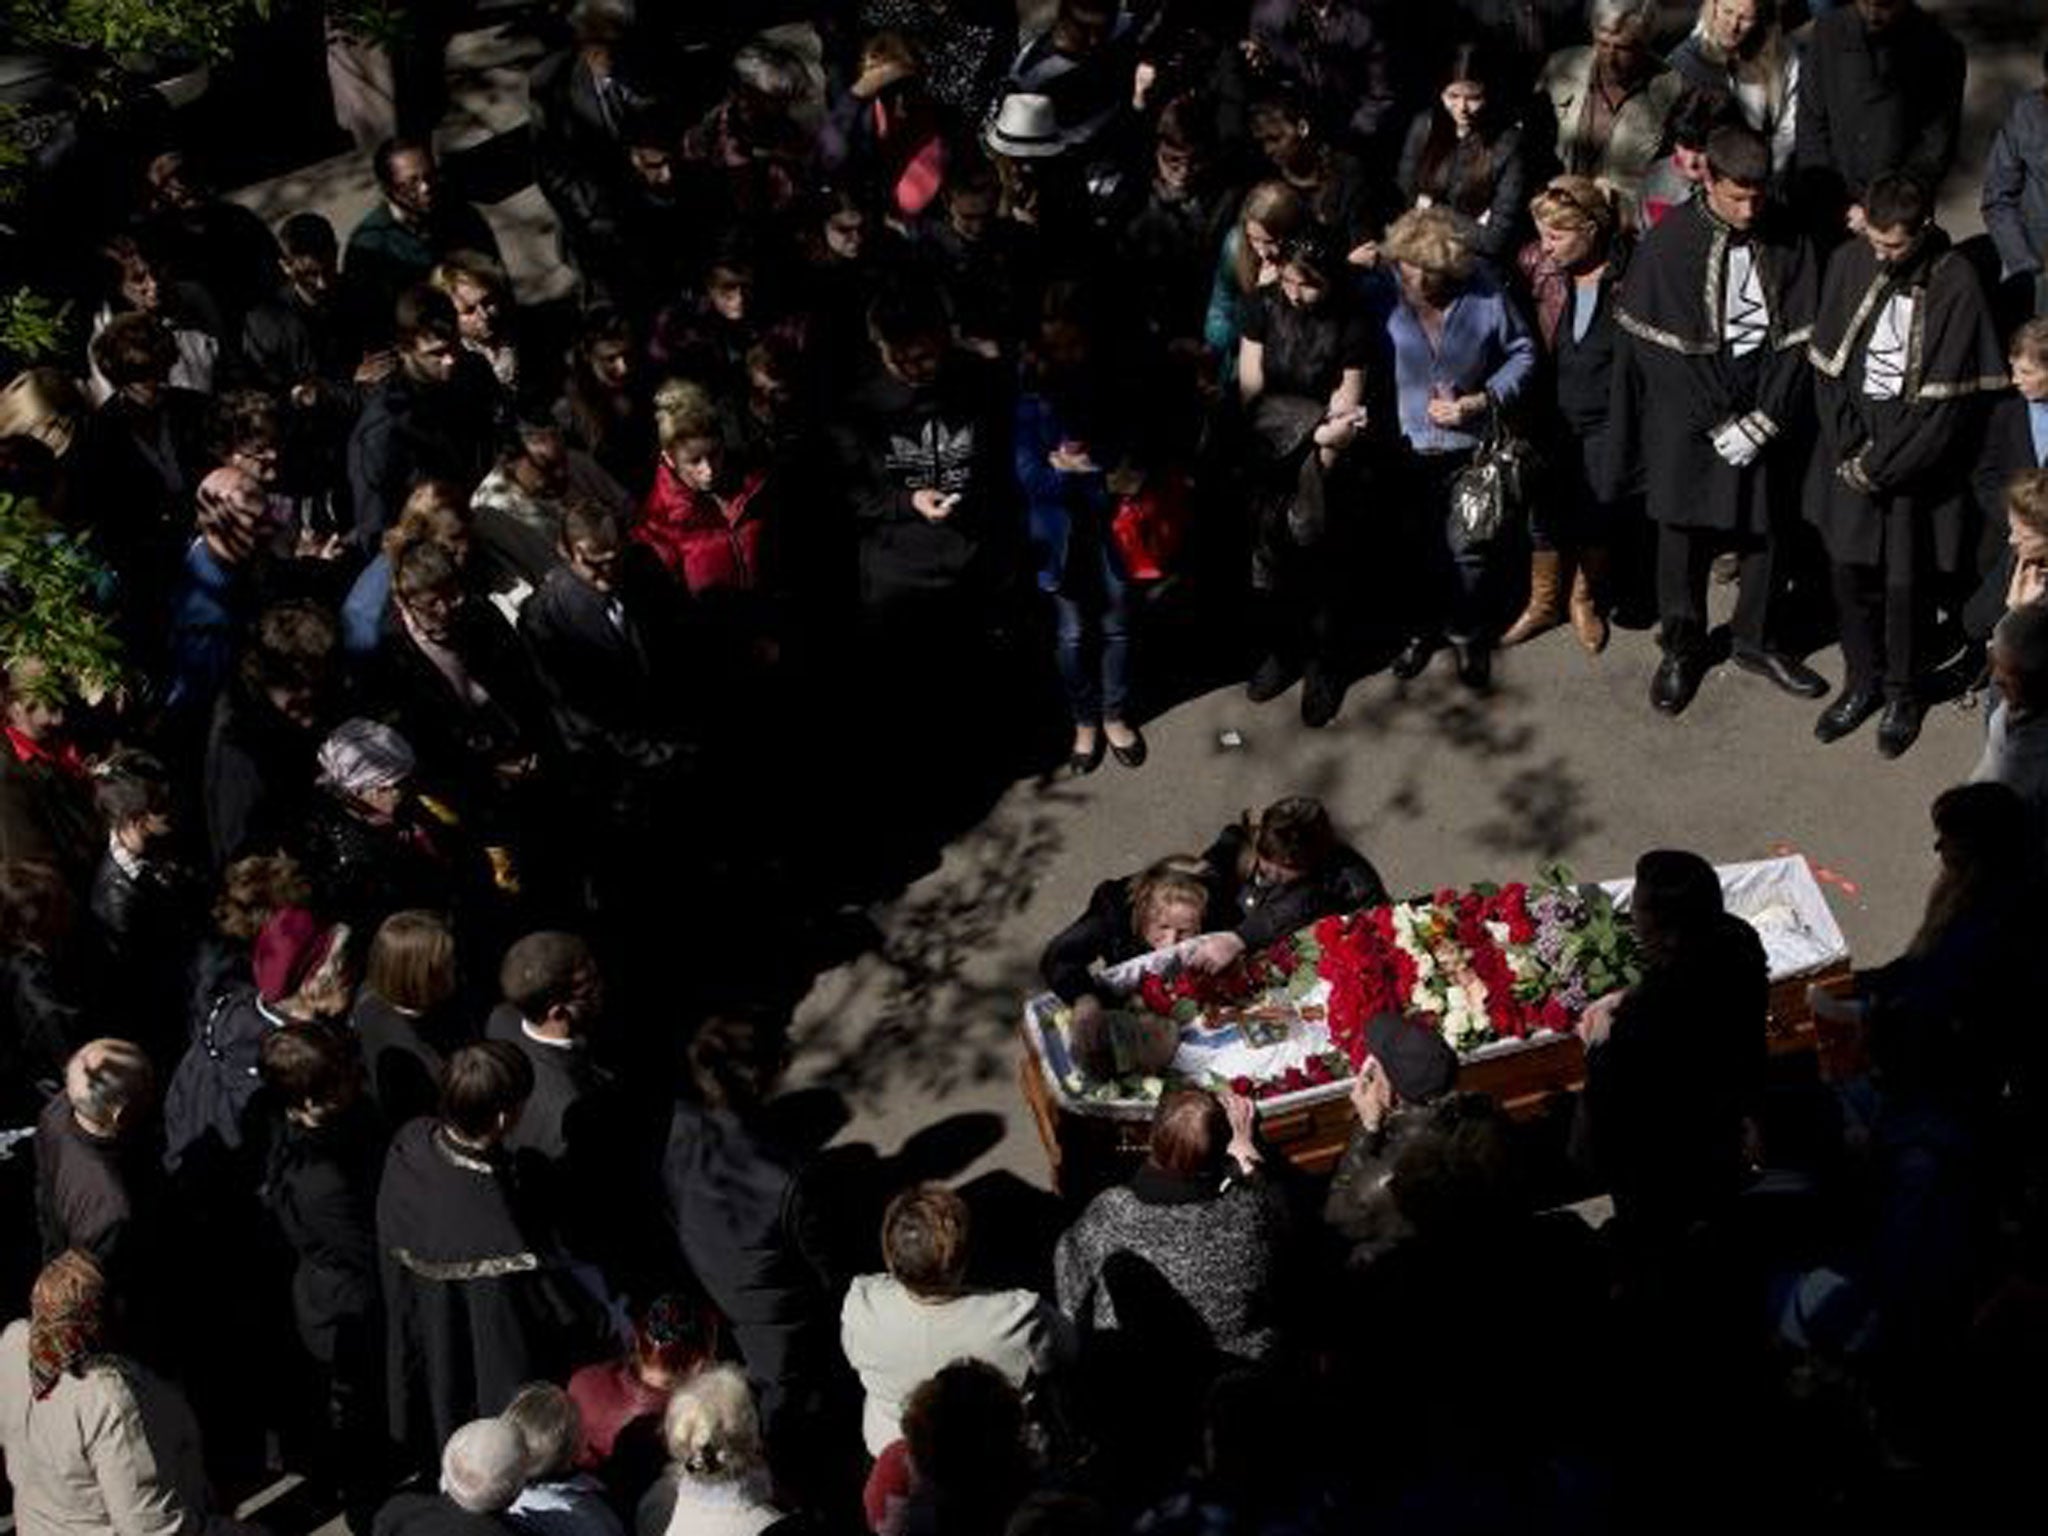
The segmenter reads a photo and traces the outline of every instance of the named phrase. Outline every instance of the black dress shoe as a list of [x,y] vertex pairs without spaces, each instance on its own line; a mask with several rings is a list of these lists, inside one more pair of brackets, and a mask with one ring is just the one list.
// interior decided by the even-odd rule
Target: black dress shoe
[[1797,697],[1815,699],[1826,696],[1829,686],[1822,676],[1795,658],[1779,652],[1736,650],[1730,658],[1738,668],[1765,679],[1784,691]]
[[1682,712],[1696,695],[1705,671],[1703,662],[1684,653],[1666,652],[1654,675],[1650,692],[1653,705],[1659,711],[1674,716]]
[[1417,636],[1408,640],[1394,659],[1390,668],[1393,676],[1400,681],[1409,681],[1419,676],[1426,668],[1436,648],[1436,641],[1431,637]]
[[1299,673],[1294,667],[1278,654],[1268,654],[1258,665],[1247,684],[1246,697],[1252,703],[1264,703],[1276,697],[1292,685]]
[[1884,702],[1881,691],[1875,687],[1846,689],[1818,716],[1813,732],[1822,743],[1832,743],[1850,734],[1882,707]]
[[1912,746],[1919,734],[1924,716],[1924,707],[1916,697],[1891,698],[1885,705],[1877,730],[1877,744],[1880,755],[1887,759],[1897,758]]
[[1324,728],[1334,719],[1340,709],[1345,689],[1341,680],[1333,675],[1313,667],[1307,673],[1301,701],[1301,717],[1305,726],[1316,729]]
[[1484,694],[1490,687],[1491,679],[1490,648],[1482,643],[1456,642],[1454,648],[1458,680],[1470,691]]
[[1084,752],[1070,750],[1066,765],[1067,773],[1074,778],[1091,774],[1101,766],[1106,750],[1104,736],[1098,731],[1091,750]]
[[1147,742],[1137,727],[1128,727],[1133,738],[1129,746],[1119,746],[1112,742],[1109,746],[1109,752],[1121,766],[1133,769],[1140,767],[1148,758]]

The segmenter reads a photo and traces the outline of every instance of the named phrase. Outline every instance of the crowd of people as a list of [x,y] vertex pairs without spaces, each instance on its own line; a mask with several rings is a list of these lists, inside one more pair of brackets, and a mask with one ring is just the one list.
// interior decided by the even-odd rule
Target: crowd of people
[[[764,33],[622,0],[578,0],[530,77],[527,140],[574,296],[522,308],[489,221],[423,132],[375,148],[376,206],[347,232],[307,207],[271,227],[209,186],[193,146],[143,144],[118,218],[37,232],[84,333],[0,391],[0,705],[0,1125],[31,1125],[36,1232],[18,1232],[0,1351],[0,1439],[23,1535],[227,1530],[226,1491],[288,1466],[337,1499],[358,1536],[743,1536],[781,1521],[927,1536],[1235,1529],[1546,1530],[1759,1521],[1918,1509],[1909,1497],[2005,1488],[2042,1332],[2040,1061],[2025,1031],[2048,814],[2048,87],[2020,93],[1984,170],[1985,237],[1953,243],[1934,218],[1955,163],[1965,51],[1913,0],[1706,0],[1674,30],[1650,0],[1060,0],[1022,34],[1009,0],[763,7]],[[1375,1024],[1352,1143],[1326,1191],[1271,1165],[1247,1101],[1169,1094],[1132,1180],[1096,1194],[1023,1273],[997,1275],[960,1192],[929,1181],[846,1200],[776,1110],[800,971],[986,763],[1080,775],[1145,765],[1144,717],[1205,666],[1326,726],[1364,672],[1415,680],[1447,649],[1463,688],[1488,690],[1497,650],[1562,630],[1598,658],[1615,623],[1659,627],[1652,706],[1683,712],[1718,659],[1817,705],[1831,688],[1808,658],[1839,637],[1844,672],[1814,734],[1906,752],[1932,699],[1980,688],[1995,701],[1974,780],[1934,804],[1940,875],[1909,953],[1816,1007],[1859,1064],[1829,1083],[1765,1063],[1762,955],[1694,855],[1650,854],[1640,872],[1644,981],[1587,1014],[1587,1091],[1533,1127],[1456,1088],[1457,1059],[1394,1019]],[[1211,969],[1386,889],[1313,801],[1287,800],[1188,855],[1104,884],[1044,963],[1089,1060],[1158,1050],[1107,1025],[1095,965],[1187,941]],[[1542,1209],[1600,1189],[1616,1201],[1608,1230]],[[1731,623],[1709,623],[1714,583],[1737,585]]]

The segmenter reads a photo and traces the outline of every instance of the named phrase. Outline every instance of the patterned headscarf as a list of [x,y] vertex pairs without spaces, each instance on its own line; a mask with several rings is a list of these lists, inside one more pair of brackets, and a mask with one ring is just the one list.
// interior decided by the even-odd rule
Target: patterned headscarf
[[38,1275],[31,1294],[29,1346],[29,1365],[33,1394],[38,1400],[48,1397],[64,1374],[78,1374],[86,1360],[105,1351],[106,1282],[99,1266],[87,1253],[74,1249],[59,1254]]
[[411,746],[392,727],[364,718],[351,718],[335,729],[320,747],[317,761],[322,782],[347,795],[356,796],[405,782],[414,774],[415,758]]

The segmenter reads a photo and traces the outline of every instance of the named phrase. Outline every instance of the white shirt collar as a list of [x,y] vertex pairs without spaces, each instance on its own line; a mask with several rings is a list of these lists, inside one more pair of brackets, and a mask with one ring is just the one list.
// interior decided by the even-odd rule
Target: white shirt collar
[[574,1038],[560,1039],[545,1035],[537,1031],[531,1022],[521,1017],[521,1029],[526,1038],[542,1045],[563,1050],[573,1050],[577,1044]]

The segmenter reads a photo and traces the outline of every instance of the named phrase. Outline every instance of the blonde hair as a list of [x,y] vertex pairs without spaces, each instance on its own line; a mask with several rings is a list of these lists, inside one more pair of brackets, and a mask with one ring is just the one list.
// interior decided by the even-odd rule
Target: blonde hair
[[429,539],[441,544],[452,535],[468,532],[472,519],[469,504],[458,487],[448,480],[422,480],[409,493],[397,519],[382,537],[380,549],[395,564],[401,547],[418,539]]
[[659,445],[666,452],[685,442],[720,439],[722,435],[719,413],[710,392],[695,381],[670,378],[657,391],[653,401]]
[[1388,259],[1460,281],[1470,275],[1475,264],[1466,221],[1448,209],[1434,206],[1413,209],[1399,217],[1388,229],[1381,248]]
[[353,971],[349,950],[352,934],[346,923],[336,923],[330,928],[325,953],[290,996],[279,1000],[275,1006],[288,1016],[301,1017],[332,1016],[347,1012],[353,993]]
[[1210,897],[1210,867],[1199,857],[1182,854],[1160,859],[1132,879],[1130,894],[1131,919],[1134,930],[1140,938],[1155,910],[1166,905],[1187,904],[1205,913]]
[[24,436],[44,444],[60,459],[70,452],[89,412],[88,403],[74,382],[58,369],[39,367],[22,371],[0,391],[0,437]]
[[1612,238],[1621,223],[1621,202],[1614,189],[1605,181],[1579,175],[1565,174],[1554,178],[1529,201],[1531,217],[1540,225],[1564,231],[1592,231],[1605,240]]
[[428,281],[431,286],[454,300],[458,284],[464,283],[483,289],[503,299],[509,296],[510,286],[508,274],[500,263],[484,253],[466,249],[452,252],[440,260],[431,270]]
[[762,1465],[763,1452],[758,1415],[744,1376],[734,1366],[722,1365],[701,1370],[684,1382],[671,1399],[665,1415],[664,1438],[671,1457],[691,1478],[728,1481],[744,1477]]
[[1270,180],[1254,185],[1246,195],[1240,208],[1237,224],[1237,245],[1234,274],[1240,292],[1249,295],[1257,291],[1260,262],[1250,245],[1248,227],[1255,222],[1283,244],[1307,223],[1307,210],[1301,195],[1285,181]]

